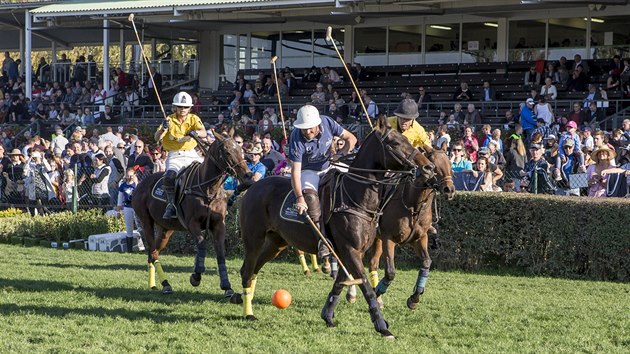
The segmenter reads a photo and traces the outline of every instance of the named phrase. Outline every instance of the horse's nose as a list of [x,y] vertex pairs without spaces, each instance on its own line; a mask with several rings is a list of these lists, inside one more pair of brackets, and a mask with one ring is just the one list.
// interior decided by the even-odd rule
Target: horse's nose
[[455,190],[454,186],[450,185],[447,185],[443,187],[443,192],[447,197],[450,201],[453,197],[453,193],[454,195]]

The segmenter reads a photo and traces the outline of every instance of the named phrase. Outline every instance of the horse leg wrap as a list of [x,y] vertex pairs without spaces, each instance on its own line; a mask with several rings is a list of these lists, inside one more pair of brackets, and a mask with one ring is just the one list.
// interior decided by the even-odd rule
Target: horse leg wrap
[[379,280],[378,271],[371,271],[369,275],[369,281],[372,288],[376,288],[379,283]]
[[148,265],[149,279],[149,287],[152,289],[156,288],[156,278],[155,280],[156,274],[155,267],[153,263],[149,263]]
[[159,260],[154,262],[155,268],[156,273],[157,271],[158,280],[161,282],[159,283],[163,283],[167,278]]
[[251,287],[250,285],[251,293],[250,300],[253,300],[256,287],[257,281],[257,274],[254,274],[251,279]]
[[225,262],[225,260],[221,261],[223,262],[219,261],[218,265],[218,269],[220,280],[220,288],[223,290],[227,290],[231,289],[231,285],[229,281],[227,269]]
[[245,317],[249,316],[253,316],[252,299],[253,294],[252,292],[252,288],[244,288],[243,291],[243,314]]
[[378,284],[375,290],[377,296],[379,296],[386,293],[391,283],[390,281],[385,278],[383,278]]
[[304,254],[300,254],[299,257],[299,261],[302,268],[303,273],[307,274],[309,270],[308,268]]
[[335,295],[331,294],[327,299],[327,300],[322,310],[321,314],[321,318],[326,321],[329,326],[333,324],[334,313],[335,309],[338,304],[340,300],[340,299],[339,295]]
[[205,272],[205,266],[206,248],[199,247],[199,244],[197,247],[197,252],[195,256],[194,263],[194,272],[197,273],[201,274]]
[[415,287],[415,292],[419,293],[420,294],[424,293],[424,289],[425,289],[429,274],[429,269],[427,268],[421,268],[418,274],[417,281]]
[[338,263],[336,258],[332,257],[330,262],[331,266],[330,276],[334,279],[337,277],[338,271]]
[[384,319],[378,303],[376,300],[369,300],[369,306],[370,306],[369,310],[372,322],[377,332],[381,333],[388,330],[388,323]]
[[317,256],[313,254],[311,254],[311,262],[313,271],[318,272],[320,269],[319,264],[318,266]]

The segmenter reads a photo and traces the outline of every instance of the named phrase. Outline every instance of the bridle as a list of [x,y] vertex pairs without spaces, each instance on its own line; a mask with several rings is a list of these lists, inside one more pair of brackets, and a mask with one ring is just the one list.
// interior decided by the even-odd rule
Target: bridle
[[[188,189],[199,188],[200,189],[204,186],[215,183],[219,179],[223,179],[228,176],[238,177],[235,166],[238,166],[239,162],[233,163],[229,163],[229,156],[224,145],[229,141],[236,145],[232,138],[226,138],[222,141],[216,140],[211,144],[205,142],[201,142],[197,139],[196,139],[206,156],[219,171],[226,171],[206,181],[193,185]],[[218,156],[214,156],[212,153],[212,146],[214,144],[218,144]],[[202,171],[199,167],[197,170],[197,181],[201,181],[201,175]]]

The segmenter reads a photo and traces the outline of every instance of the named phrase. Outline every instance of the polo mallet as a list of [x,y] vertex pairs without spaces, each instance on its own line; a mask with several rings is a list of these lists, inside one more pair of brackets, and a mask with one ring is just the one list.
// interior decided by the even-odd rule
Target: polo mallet
[[326,33],[326,40],[332,42],[334,48],[340,60],[341,61],[358,97],[364,113],[371,128],[374,129],[373,125],[367,111],[360,93],[344,60],[336,45],[335,41],[332,37],[332,27],[328,25]]
[[131,23],[133,27],[134,32],[141,50],[141,54],[145,65],[147,70],[155,92],[161,111],[163,115],[164,119],[168,119],[166,114],[159,94],[152,74],[151,73],[151,69],[147,58],[144,52],[144,49],[141,41],[134,21],[135,16],[132,12],[128,17],[128,19]]
[[343,263],[334,250],[332,246],[328,241],[323,235],[317,226],[308,214],[305,214],[305,216],[310,225],[314,230],[318,236],[321,240],[331,252],[333,256],[338,260],[338,264],[345,274],[347,276],[348,280],[339,283],[344,286],[348,286],[359,285],[363,283],[363,279],[354,279],[352,275],[350,275]]
[[273,67],[274,77],[276,86],[276,90],[278,101],[283,132],[285,143],[288,143],[288,140],[286,132],[285,125],[283,110],[282,103],[280,95],[276,66],[276,62],[278,58],[277,56],[273,56],[270,61]]

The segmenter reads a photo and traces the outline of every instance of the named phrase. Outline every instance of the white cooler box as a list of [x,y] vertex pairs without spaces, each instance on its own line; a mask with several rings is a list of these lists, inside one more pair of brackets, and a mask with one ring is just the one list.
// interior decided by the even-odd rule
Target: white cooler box
[[[127,252],[126,237],[126,232],[118,232],[116,233],[112,233],[92,235],[88,237],[88,250],[92,251],[111,252]],[[144,245],[138,232],[134,231],[133,251],[144,251]]]

